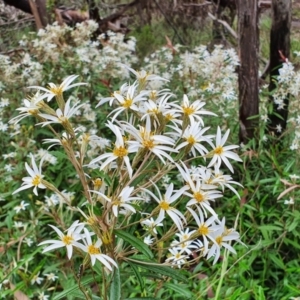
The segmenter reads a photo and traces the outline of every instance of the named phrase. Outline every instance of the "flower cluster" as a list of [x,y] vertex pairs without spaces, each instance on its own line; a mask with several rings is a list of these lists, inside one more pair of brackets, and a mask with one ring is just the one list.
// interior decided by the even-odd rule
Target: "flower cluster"
[[[120,65],[120,62],[130,65],[136,62],[137,58],[134,54],[136,40],[131,36],[125,43],[123,34],[111,32],[98,36],[95,41],[91,40],[91,35],[98,29],[98,24],[92,20],[87,20],[86,22],[77,24],[75,28],[67,26],[61,26],[57,23],[48,26],[44,29],[40,29],[34,38],[25,36],[19,41],[22,50],[16,55],[11,56],[7,55],[0,55],[0,79],[7,83],[12,84],[17,80],[24,85],[34,85],[43,83],[43,72],[50,63],[54,69],[61,68],[62,61],[73,66],[75,72],[81,72],[88,77],[98,76],[101,74],[102,79],[115,78],[123,78],[126,73]],[[47,77],[51,80],[54,74],[48,72]]]
[[[59,85],[50,83],[48,88],[33,86],[37,93],[33,100],[24,102],[25,106],[19,109],[20,115],[12,119],[10,123],[17,124],[25,118],[34,116],[37,120],[37,126],[48,128],[55,133],[56,138],[44,140],[51,146],[64,149],[75,169],[82,186],[84,198],[76,200],[81,202],[84,208],[74,207],[69,199],[42,175],[43,157],[38,168],[32,154],[31,159],[32,168],[26,163],[26,169],[30,176],[23,178],[23,185],[13,193],[32,188],[37,196],[39,188],[49,190],[60,196],[61,206],[66,205],[81,213],[84,219],[81,223],[77,220],[68,228],[66,235],[56,226],[50,225],[59,236],[59,240],[46,240],[39,245],[49,244],[43,252],[66,247],[69,260],[73,255],[73,247],[82,252],[88,254],[92,266],[98,260],[110,271],[122,261],[130,259],[130,255],[140,250],[120,247],[122,238],[114,231],[133,227],[137,219],[146,230],[139,238],[153,249],[163,242],[170,253],[164,264],[180,267],[190,263],[188,257],[192,252],[198,257],[214,258],[214,263],[217,262],[223,247],[234,253],[234,248],[229,244],[234,240],[239,241],[239,234],[233,229],[226,229],[225,219],[220,220],[212,204],[222,198],[224,190],[227,187],[239,196],[233,185],[240,185],[221,171],[225,167],[234,172],[231,161],[242,161],[234,150],[239,147],[234,145],[225,146],[229,135],[229,130],[223,135],[219,126],[216,133],[205,134],[212,129],[205,127],[205,116],[216,116],[205,109],[205,102],[198,100],[193,101],[185,94],[182,101],[173,99],[174,95],[167,89],[153,90],[150,82],[160,82],[160,87],[167,83],[165,79],[142,70],[138,72],[127,67],[121,66],[136,75],[136,82],[123,84],[119,90],[112,93],[111,97],[100,100],[97,107],[108,106],[111,110],[106,125],[112,137],[100,151],[92,151],[94,142],[107,138],[86,132],[80,127],[75,127],[72,120],[82,109],[84,105],[70,99],[64,101],[64,92],[70,88],[83,85],[83,83],[73,83],[77,76],[72,75],[68,77]],[[197,166],[189,167],[188,161],[195,161]],[[171,184],[164,180],[165,176],[171,177]],[[57,109],[51,108],[55,99]],[[96,237],[93,243],[92,236]]]
[[191,52],[180,53],[180,46],[173,47],[178,51],[178,55],[172,55],[171,50],[165,47],[158,50],[145,59],[146,69],[152,72],[163,73],[165,77],[171,80],[180,80],[188,92],[188,96],[195,96],[216,103],[216,109],[225,117],[223,108],[226,106],[226,112],[230,111],[229,106],[236,110],[236,102],[231,100],[237,100],[237,73],[234,71],[239,64],[238,54],[232,49],[223,49],[222,46],[215,46],[215,49],[211,52],[208,51],[207,47],[202,45],[193,49]]

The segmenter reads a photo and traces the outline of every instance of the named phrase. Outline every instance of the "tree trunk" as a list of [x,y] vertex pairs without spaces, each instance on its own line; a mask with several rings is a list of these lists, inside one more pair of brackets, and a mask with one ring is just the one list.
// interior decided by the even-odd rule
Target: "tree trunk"
[[237,0],[238,8],[238,24],[239,46],[240,61],[239,72],[239,78],[238,82],[239,86],[239,120],[240,124],[239,137],[240,142],[246,143],[250,139],[254,137],[255,130],[258,124],[258,118],[253,118],[249,119],[250,117],[257,116],[259,112],[259,98],[258,91],[259,93],[258,80],[258,57],[259,41],[258,18],[258,5],[257,0]]
[[45,27],[48,23],[47,13],[46,8],[46,0],[34,0],[36,1],[30,0],[3,0],[5,4],[16,7],[16,8],[21,10],[24,12],[34,15],[36,23],[38,29],[42,27]]
[[[289,58],[290,52],[290,39],[291,17],[291,0],[272,0],[272,26],[270,36],[270,78],[269,91],[271,92],[276,88],[277,84],[275,76],[279,75],[278,69],[281,67],[283,62],[285,58]],[[283,108],[279,106],[274,101],[273,97],[270,95],[270,101],[273,105],[273,113],[268,116],[270,121],[268,127],[269,134],[280,136],[282,132],[286,129],[287,124],[288,112],[289,98],[283,99]]]

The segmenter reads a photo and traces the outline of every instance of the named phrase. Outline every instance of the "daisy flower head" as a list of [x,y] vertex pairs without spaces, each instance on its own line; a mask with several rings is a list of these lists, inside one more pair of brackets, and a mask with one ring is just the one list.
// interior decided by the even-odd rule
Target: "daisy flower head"
[[215,165],[215,170],[213,174],[213,176],[210,182],[215,185],[221,187],[221,188],[224,193],[224,188],[226,187],[233,191],[238,198],[240,198],[240,196],[238,192],[232,185],[237,185],[241,187],[243,187],[239,182],[233,181],[233,180],[232,176],[223,174]]
[[126,147],[123,136],[122,135],[121,130],[118,126],[113,124],[109,121],[106,125],[112,130],[116,137],[115,147],[114,147],[113,151],[109,153],[105,153],[92,160],[89,164],[89,166],[91,166],[100,161],[105,160],[101,165],[100,170],[103,170],[104,168],[115,160],[120,164],[123,162],[125,162],[129,176],[132,177],[133,170],[132,169],[128,155],[129,153],[133,152],[133,150]]
[[214,148],[208,155],[208,156],[212,156],[212,159],[207,167],[209,168],[214,165],[216,164],[216,168],[220,168],[222,162],[226,163],[225,164],[232,173],[234,173],[233,167],[232,166],[228,159],[229,158],[240,162],[242,161],[240,157],[234,152],[229,150],[235,149],[240,147],[236,145],[224,146],[226,142],[230,132],[230,129],[227,130],[223,137],[222,138],[220,126],[218,126],[216,138],[216,142]]
[[110,107],[116,99],[115,94],[119,94],[121,95],[125,94],[128,90],[129,87],[127,83],[126,83],[122,85],[119,90],[113,92],[110,97],[104,97],[106,98],[98,97],[95,99],[100,100],[96,106],[96,108],[104,104],[105,103],[109,102]]
[[108,116],[113,115],[112,119],[112,123],[115,120],[118,115],[124,111],[132,110],[133,111],[139,111],[138,105],[137,104],[142,101],[146,100],[145,94],[148,92],[144,91],[140,92],[136,92],[137,86],[137,84],[132,84],[134,85],[129,86],[125,97],[121,94],[117,92],[114,92],[114,97],[117,101],[119,107],[113,110]]
[[44,279],[41,277],[39,277],[40,272],[36,273],[38,274],[33,275],[33,276],[30,282],[31,282],[31,286],[32,285],[35,283],[38,283],[36,284],[40,285]]
[[152,235],[149,235],[143,238],[145,239],[143,240],[146,245],[150,245],[153,244],[154,240],[155,239],[150,236]]
[[128,202],[138,200],[142,200],[142,198],[138,197],[130,197],[130,194],[133,192],[134,188],[135,187],[132,187],[126,186],[121,192],[116,200],[113,200],[111,204],[112,204],[112,209],[113,213],[117,218],[119,209],[122,208],[126,210],[126,211],[130,211],[133,213],[137,212],[136,211],[134,207],[132,205],[128,204]]
[[187,152],[191,152],[195,158],[198,155],[197,152],[202,156],[204,156],[208,152],[207,148],[203,145],[204,142],[207,143],[213,147],[211,140],[213,136],[214,135],[209,135],[205,136],[203,135],[209,128],[210,127],[202,128],[201,123],[192,119],[191,119],[190,123],[185,129],[182,135],[182,131],[177,127],[174,127],[174,130],[178,132],[184,141],[180,144],[178,145],[176,149],[179,150],[183,148],[185,148]]
[[203,241],[204,250],[204,255],[206,255],[209,250],[209,243],[208,239],[214,243],[216,243],[212,234],[214,231],[218,230],[220,226],[216,225],[215,225],[214,221],[216,220],[216,216],[212,216],[206,220],[205,221],[204,216],[200,208],[198,206],[197,208],[198,214],[192,209],[189,207],[186,209],[190,212],[198,227],[197,232],[198,235],[202,237]]
[[169,250],[170,254],[168,258],[167,257],[166,262],[170,262],[173,265],[178,267],[179,268],[187,262],[187,260],[188,256],[182,253],[184,253],[183,251],[176,248],[172,248],[170,249]]
[[102,241],[99,237],[96,242],[97,243],[93,243],[90,234],[86,228],[84,228],[85,236],[83,240],[84,244],[83,244],[76,242],[75,243],[76,246],[86,253],[90,255],[90,260],[93,267],[97,259],[101,264],[103,264],[108,270],[112,271],[112,265],[118,268],[118,266],[116,262],[110,257],[108,255],[102,254],[101,249]]
[[167,213],[179,230],[183,230],[183,222],[187,223],[186,222],[186,220],[183,214],[178,210],[172,206],[171,205],[172,203],[176,201],[181,197],[184,192],[186,188],[185,187],[173,193],[173,189],[174,187],[172,182],[168,187],[164,196],[162,196],[158,187],[154,184],[154,186],[159,196],[158,198],[155,194],[148,190],[144,189],[143,190],[151,195],[156,202],[158,203],[159,213],[158,217],[156,222],[159,223],[164,220],[165,216]]
[[80,83],[70,84],[79,76],[77,75],[71,75],[66,78],[63,81],[60,85],[57,85],[53,83],[49,83],[49,89],[43,88],[45,87],[35,86],[31,86],[28,88],[33,88],[44,92],[46,93],[41,96],[41,99],[47,98],[47,102],[49,102],[53,97],[58,96],[62,96],[63,92],[77,86],[84,85],[86,85],[86,83]]
[[155,220],[151,217],[152,218],[144,220],[140,223],[145,226],[146,226],[148,231],[151,233],[158,234],[156,227],[159,226],[163,226],[163,223],[161,223],[162,219],[161,222],[159,219]]
[[[184,115],[184,124],[188,125],[188,122],[195,121],[196,121],[200,122],[201,126],[205,126],[202,119],[200,115],[210,115],[217,116],[217,115],[211,112],[204,110],[202,110],[203,106],[205,106],[205,102],[201,102],[200,100],[197,100],[191,103],[190,102],[187,95],[185,94],[184,93],[183,100],[181,106],[177,105],[174,105],[174,107],[177,107],[177,111]],[[185,130],[185,125],[184,128]]]
[[148,80],[149,81],[170,81],[159,76],[154,74],[151,74],[144,70],[137,71],[131,68],[126,65],[122,64],[123,67],[129,71],[134,74],[139,84],[139,89],[144,88]]
[[222,193],[220,191],[214,190],[204,190],[202,186],[202,182],[198,177],[195,183],[193,180],[189,181],[189,191],[185,191],[184,194],[188,196],[190,199],[186,205],[187,207],[190,206],[194,205],[200,208],[201,208],[204,213],[205,216],[207,216],[207,211],[211,213],[213,216],[217,217],[216,213],[213,209],[210,204],[210,201],[215,201],[215,199],[220,198],[222,197]]
[[134,213],[136,212],[135,208],[131,205],[129,204],[131,200],[132,201],[139,200],[143,200],[142,198],[138,197],[130,197],[130,195],[133,191],[135,187],[132,187],[126,186],[116,198],[110,198],[105,195],[101,192],[93,190],[90,191],[99,195],[109,202],[110,202],[114,216],[117,217],[120,212],[121,208],[125,211],[122,213],[126,213],[129,212]]
[[14,211],[15,209],[16,213],[18,213],[22,210],[26,210],[26,206],[30,205],[24,201],[21,201],[21,203],[15,207],[14,206]]
[[33,191],[35,195],[38,195],[37,188],[47,189],[45,188],[47,187],[43,184],[42,179],[44,177],[42,174],[41,169],[43,162],[43,157],[41,160],[38,168],[35,161],[34,157],[32,154],[30,155],[32,164],[32,169],[27,163],[26,161],[25,166],[25,167],[30,177],[23,177],[22,180],[23,182],[21,187],[11,194],[15,194],[21,191],[29,188],[34,187]]
[[43,249],[42,253],[43,253],[56,249],[64,247],[66,247],[67,251],[67,255],[69,259],[71,259],[73,252],[73,247],[75,244],[75,242],[82,239],[82,235],[80,234],[83,228],[84,228],[84,224],[81,223],[80,224],[78,220],[71,225],[67,231],[67,234],[65,234],[59,229],[55,226],[51,225],[49,225],[58,235],[60,239],[58,240],[47,240],[42,242],[37,246],[48,244],[52,244]]
[[220,223],[220,228],[215,231],[211,233],[211,235],[217,243],[213,243],[213,244],[207,254],[207,259],[214,257],[213,265],[214,264],[218,261],[218,260],[220,256],[220,249],[223,247],[227,249],[230,253],[236,254],[236,252],[234,248],[230,245],[230,242],[235,241],[233,240],[239,241],[240,236],[238,232],[234,229],[227,229],[225,225],[225,219],[224,217]]
[[50,295],[46,295],[45,292],[39,292],[38,295],[38,300],[49,300]]
[[39,125],[46,126],[46,125],[53,124],[62,124],[65,128],[68,133],[70,133],[69,131],[71,130],[72,135],[75,135],[74,131],[71,126],[69,122],[69,119],[75,115],[78,111],[84,104],[80,104],[79,106],[77,101],[73,106],[71,106],[71,102],[72,98],[69,98],[66,103],[63,109],[59,108],[56,110],[56,114],[54,115],[46,114],[42,113],[38,115],[44,118],[48,121],[44,121],[37,124]]
[[124,123],[127,132],[131,134],[133,140],[128,141],[129,148],[128,146],[129,151],[135,153],[139,151],[139,149],[152,152],[155,155],[160,158],[161,161],[165,164],[164,158],[166,158],[173,163],[172,157],[166,152],[178,152],[174,147],[175,142],[172,138],[162,135],[155,135],[151,129],[151,119],[146,117],[146,122],[145,126],[140,126],[138,131],[134,126],[129,123]]
[[16,124],[20,122],[23,119],[29,116],[37,116],[40,112],[39,110],[41,109],[43,105],[41,104],[42,98],[41,100],[39,90],[35,95],[30,98],[27,99],[23,99],[24,106],[22,107],[17,108],[16,110],[20,111],[20,114],[9,121],[10,124]]

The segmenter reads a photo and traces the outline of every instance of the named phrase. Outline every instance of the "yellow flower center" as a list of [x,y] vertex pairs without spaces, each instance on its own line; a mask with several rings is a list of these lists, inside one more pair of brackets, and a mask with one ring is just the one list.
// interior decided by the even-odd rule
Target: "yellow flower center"
[[111,243],[112,243],[112,241],[111,237],[108,232],[104,233],[103,232],[102,239],[103,244],[107,245]]
[[90,136],[91,138],[90,134],[86,133],[85,132],[82,136],[83,141],[87,143],[90,141]]
[[128,152],[126,148],[121,146],[121,147],[116,148],[113,150],[113,154],[118,157],[123,158],[125,156],[127,156]]
[[38,175],[37,175],[32,179],[32,183],[34,186],[38,186],[41,182],[41,177]]
[[95,188],[100,188],[102,184],[102,180],[99,178],[95,178],[97,179],[93,180],[93,183]]
[[165,115],[165,119],[168,121],[175,119],[174,118],[172,114],[169,113]]
[[208,227],[204,224],[202,224],[198,229],[198,231],[200,235],[204,235],[204,236],[208,235],[209,231]]
[[155,100],[157,97],[157,91],[154,90],[150,92],[149,97],[151,100]]
[[28,113],[32,115],[37,115],[39,111],[36,109],[31,109],[33,110],[28,110]]
[[189,239],[189,235],[185,234],[182,236],[182,240],[188,240]]
[[133,101],[131,98],[127,98],[122,105],[124,108],[128,108],[132,105]]
[[100,254],[100,252],[99,248],[98,248],[93,245],[89,245],[87,251],[89,254],[93,255]]
[[60,116],[58,119],[60,123],[64,125],[68,123],[68,118],[64,116]]
[[222,146],[219,146],[217,147],[212,151],[216,154],[219,155],[221,155],[224,151]]
[[215,238],[215,242],[216,241],[218,245],[221,245],[222,241],[222,236],[217,236],[219,237]]
[[112,205],[119,206],[121,205],[122,201],[118,200],[116,200],[112,202]]
[[193,195],[197,202],[201,202],[204,201],[204,195],[203,194],[199,192],[195,192]]
[[196,110],[192,107],[182,107],[184,114],[189,115],[193,114],[195,111]]
[[166,210],[168,210],[170,207],[169,203],[165,201],[161,201],[163,202],[160,202],[159,207],[160,205],[161,209]]
[[63,86],[59,86],[59,87],[56,86],[54,87],[49,88],[50,91],[57,96],[62,95],[63,93]]
[[159,112],[160,111],[156,108],[154,108],[150,110],[147,110],[147,113],[158,114]]
[[73,241],[74,240],[72,236],[65,236],[62,238],[62,242],[66,245],[71,245]]
[[191,135],[186,139],[187,141],[190,145],[194,145],[196,142],[195,138]]
[[143,143],[142,143],[145,148],[150,149],[154,148],[155,146],[155,144],[153,140],[149,139],[148,140],[144,140]]

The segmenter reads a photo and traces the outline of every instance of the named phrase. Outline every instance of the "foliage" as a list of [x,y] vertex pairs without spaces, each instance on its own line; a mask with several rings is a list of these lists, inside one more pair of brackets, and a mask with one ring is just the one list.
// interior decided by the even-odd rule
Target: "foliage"
[[[273,92],[279,101],[288,93],[292,95],[289,128],[283,133],[280,146],[277,140],[264,134],[269,110],[267,86],[261,88],[260,126],[257,131],[257,140],[241,146],[240,153],[244,163],[234,164],[233,180],[244,184],[243,192],[239,190],[242,199],[226,188],[223,196],[210,205],[219,216],[226,216],[226,222],[240,232],[243,244],[235,244],[236,256],[223,251],[215,265],[213,258],[205,260],[203,251],[193,252],[187,267],[172,268],[165,262],[177,228],[171,218],[163,220],[164,226],[157,226],[157,235],[151,233],[142,222],[148,219],[140,213],[144,210],[157,217],[155,200],[148,203],[136,199],[128,203],[138,214],[120,215],[116,217],[103,196],[95,193],[82,192],[84,174],[90,174],[85,183],[89,190],[95,190],[95,184],[102,183],[100,193],[111,191],[110,196],[118,195],[127,180],[121,168],[109,169],[87,168],[91,160],[117,146],[116,135],[107,124],[107,116],[120,106],[115,93],[118,89],[125,99],[129,88],[135,85],[129,80],[130,70],[123,65],[137,65],[134,42],[126,44],[122,35],[109,34],[109,41],[103,36],[91,41],[94,25],[90,23],[74,29],[52,25],[44,33],[26,35],[21,42],[24,51],[1,57],[1,154],[3,159],[0,165],[3,179],[0,183],[1,199],[0,217],[1,295],[2,299],[12,299],[17,290],[34,299],[73,299],[86,299],[94,291],[93,299],[100,299],[100,293],[114,299],[216,299],[288,299],[299,296],[299,202],[297,198],[299,194],[298,127],[298,71],[288,62],[284,65],[277,90]],[[219,118],[211,116],[203,118],[214,140],[218,124],[224,132],[229,128],[233,134],[229,143],[233,143],[237,129],[237,75],[235,71],[238,61],[233,50],[216,47],[210,53],[204,45],[190,50],[178,45],[160,48],[146,57],[141,68],[170,80],[165,91],[166,82],[159,80],[148,81],[148,91],[163,91],[170,94],[167,103],[181,102],[185,93],[190,101],[200,99],[207,110],[218,114]],[[108,254],[118,262],[118,269],[111,263],[112,272],[97,261],[93,267],[82,249],[74,246],[72,259],[68,260],[64,249],[43,253],[45,246],[37,247],[39,243],[57,237],[48,224],[54,225],[64,232],[76,220],[84,222],[93,215],[92,222],[98,222],[106,209],[115,221],[115,232],[108,231],[115,240],[116,249]],[[70,99],[71,107],[82,105],[72,117],[72,129],[82,127],[74,135],[60,124],[54,124],[50,132],[46,126],[36,126],[28,116],[20,122],[8,123],[24,98],[31,102],[26,87],[30,85],[46,87],[47,82],[60,82],[70,74],[79,74],[77,81],[87,82],[89,86],[79,86],[63,93],[65,101]],[[136,191],[135,197],[140,197],[142,183],[154,181],[163,195],[172,182],[177,189],[183,186],[176,174],[176,167],[170,170],[158,159],[146,161],[145,157],[133,169],[133,175],[141,165],[146,168],[131,182]],[[12,196],[12,192],[19,188],[26,173],[24,169],[25,161],[32,168],[32,160],[28,154],[33,152],[35,161],[43,160],[42,171],[43,179],[52,183],[45,189],[38,189],[38,196],[26,189]],[[69,151],[63,152],[58,144],[49,149],[43,141],[52,138],[70,142],[73,150],[72,161]],[[131,135],[121,121],[132,122],[123,110],[114,124],[129,139]],[[198,158],[186,162],[188,169],[195,170],[194,166],[207,165],[211,158]],[[138,40],[154,39],[149,28],[141,28]],[[41,100],[53,109],[48,111],[53,117],[60,105],[54,101],[47,103],[46,98]],[[144,108],[133,127],[145,126],[147,118],[140,117],[148,111]],[[85,153],[82,169],[73,170],[80,153]],[[176,208],[184,211],[188,196],[184,193]],[[92,140],[85,150],[85,133],[101,138]],[[112,287],[108,290],[98,285],[104,280]],[[97,231],[98,224],[85,225],[91,231]],[[104,241],[106,237],[102,229],[95,234]],[[163,135],[174,130],[156,127]],[[154,109],[150,115],[151,127],[155,125]],[[139,95],[144,90],[136,85],[134,96]],[[177,153],[170,153],[173,160],[179,162]],[[134,152],[128,155],[132,164]],[[150,102],[150,93],[143,95]],[[103,254],[110,247],[101,247]],[[44,115],[38,122],[46,122]],[[194,229],[197,224],[189,220]],[[156,195],[156,188],[149,190]],[[153,264],[154,259],[159,261],[158,265]],[[130,86],[121,86],[126,81]],[[102,100],[101,106],[93,109]],[[65,130],[70,135],[62,135]],[[82,206],[88,200],[92,201]]]

